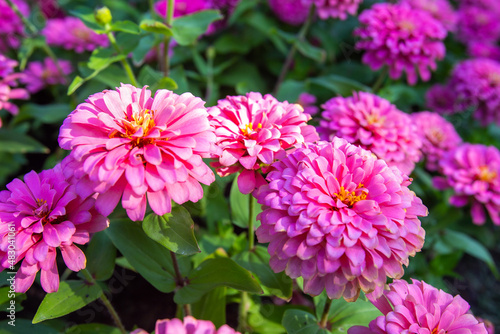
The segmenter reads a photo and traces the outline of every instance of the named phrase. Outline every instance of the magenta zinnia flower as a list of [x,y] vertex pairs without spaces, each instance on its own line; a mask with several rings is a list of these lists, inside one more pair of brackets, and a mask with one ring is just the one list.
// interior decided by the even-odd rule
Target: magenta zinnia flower
[[473,5],[468,5],[466,6],[460,6],[458,13],[458,22],[461,22],[457,26],[457,36],[463,43],[467,44],[473,41],[476,42],[486,42],[495,43],[500,37],[500,22],[498,19],[500,12],[493,10],[490,8],[483,8]]
[[438,171],[439,162],[447,152],[451,151],[461,144],[462,140],[456,131],[453,125],[438,114],[433,112],[423,111],[411,115],[413,121],[417,128],[422,141],[422,147],[421,149],[426,159],[426,168],[431,171]]
[[348,334],[397,334],[401,333],[438,334],[487,334],[484,324],[480,323],[469,311],[470,305],[460,296],[453,296],[422,281],[412,280],[411,284],[403,280],[397,280],[389,285],[389,290],[384,291],[384,295],[377,300],[371,299],[373,303],[383,314],[370,322],[369,327],[355,326],[348,329]]
[[493,43],[475,42],[468,42],[468,53],[470,57],[475,58],[488,58],[500,62],[500,47]]
[[443,25],[431,16],[428,12],[411,7],[405,4],[377,3],[370,9],[364,11],[358,18],[362,26],[355,30],[355,35],[362,39],[356,43],[356,49],[365,50],[362,61],[376,71],[386,64],[389,69],[389,76],[393,79],[399,79],[405,71],[409,85],[416,84],[418,77],[417,70],[424,82],[431,78],[431,71],[437,68],[436,60],[442,60],[445,55],[445,47],[443,41],[447,33]]
[[229,96],[225,99],[219,100],[216,106],[209,108],[210,122],[216,128],[217,144],[223,151],[219,161],[213,164],[219,175],[223,176],[242,171],[238,179],[238,185],[241,192],[245,194],[250,193],[265,182],[260,172],[266,173],[270,164],[286,155],[285,150],[289,149],[300,143],[315,141],[319,139],[314,127],[306,124],[311,117],[303,112],[303,108],[296,104],[291,104],[287,102],[280,102],[269,94],[262,97],[261,93],[247,93],[246,96]]
[[258,216],[262,224],[256,231],[259,242],[269,242],[268,250],[271,256],[270,265],[275,272],[285,271],[288,276],[295,278],[302,276],[304,280],[304,292],[318,296],[325,288],[329,298],[344,298],[349,301],[357,300],[360,290],[381,296],[387,277],[400,278],[404,273],[402,265],[408,265],[408,258],[420,250],[424,241],[425,232],[422,228],[418,216],[427,216],[427,209],[408,187],[410,179],[394,167],[388,167],[384,161],[376,158],[373,154],[340,138],[333,138],[331,142],[321,142],[317,144],[305,144],[283,159],[272,165],[272,170],[267,177],[269,183],[259,188],[254,195],[264,210]]
[[426,99],[426,105],[429,110],[443,114],[451,114],[456,112],[455,107],[455,95],[453,89],[448,85],[435,84],[427,90],[425,97]]
[[59,278],[56,260],[56,248],[60,250],[65,263],[70,270],[78,271],[86,267],[85,255],[75,244],[83,245],[89,242],[91,234],[105,229],[108,225],[108,220],[94,209],[94,197],[82,198],[78,196],[75,186],[67,182],[62,172],[61,166],[58,165],[52,169],[43,171],[39,174],[33,171],[25,175],[24,182],[17,178],[7,185],[7,190],[0,192],[0,235],[2,236],[0,246],[0,271],[10,267],[9,258],[9,236],[14,232],[16,245],[15,254],[15,263],[23,261],[16,275],[16,283],[15,287],[17,292],[26,292],[32,284],[36,276],[37,272],[41,270],[41,284],[44,290],[49,293],[57,291],[59,286]]
[[58,63],[60,70],[51,58],[47,57],[43,62],[36,61],[28,63],[27,69],[25,71],[25,76],[20,80],[27,85],[25,86],[30,93],[36,93],[49,85],[66,84],[65,76],[72,72],[72,67],[70,62],[65,60],[58,60]]
[[306,5],[300,1],[294,0],[269,0],[269,5],[272,10],[277,17],[282,21],[289,24],[294,25],[299,25],[305,22],[308,16],[309,9],[310,5]]
[[385,160],[389,166],[396,166],[404,173],[410,175],[415,165],[421,158],[420,148],[422,144],[415,127],[409,115],[399,110],[388,101],[371,93],[359,92],[350,97],[338,97],[330,99],[322,106],[324,109],[318,130],[322,140],[330,140],[336,137],[344,138],[349,142],[371,151],[378,157]]
[[[27,90],[23,88],[16,88],[18,85],[18,81],[24,78],[25,74],[21,73],[11,73],[13,68],[18,63],[7,58],[5,58],[3,63],[3,67],[2,71],[5,75],[3,78],[0,74],[0,110],[4,109],[14,115],[18,114],[19,110],[18,106],[10,101],[14,99],[18,99],[25,100],[29,98],[29,94]],[[2,122],[0,120],[0,127],[2,126]]]
[[156,214],[162,215],[171,211],[171,199],[180,204],[189,201],[195,202],[202,198],[203,192],[200,182],[208,185],[215,180],[214,174],[202,159],[215,152],[215,136],[213,128],[209,124],[207,111],[202,100],[188,93],[179,95],[167,90],[158,90],[153,98],[145,86],[141,89],[122,84],[119,88],[94,94],[72,112],[64,122],[60,130],[59,143],[62,148],[72,150],[71,155],[78,163],[75,173],[87,175],[82,182],[91,182],[95,192],[99,193],[96,203],[98,210],[105,215],[109,215],[122,197],[123,206],[132,220],[142,220],[145,214],[147,201]]
[[471,204],[471,214],[473,222],[478,225],[482,225],[486,220],[485,207],[494,224],[500,225],[500,152],[496,147],[477,144],[464,143],[456,149],[443,157],[439,164],[440,171],[445,177],[434,177],[434,184],[439,189],[444,189],[448,187],[452,187],[455,193],[449,200],[452,205],[459,207]]
[[[11,48],[15,49],[19,48],[21,39],[24,35],[24,26],[18,15],[13,11],[5,0],[0,0],[0,51],[5,51]],[[11,0],[25,17],[29,16],[29,7],[23,0]]]
[[436,19],[443,24],[444,27],[449,31],[454,31],[456,27],[457,21],[457,15],[453,7],[448,0],[402,0],[401,3],[405,3],[411,6],[411,7],[427,11]]
[[363,0],[302,0],[302,4],[309,6],[313,4],[316,6],[316,12],[321,19],[325,20],[329,18],[337,18],[341,20],[347,19],[348,14],[355,15],[360,4]]
[[468,108],[474,108],[474,117],[480,121],[482,125],[486,126],[492,122],[500,125],[500,63],[489,59],[480,58],[466,60],[457,64],[452,72],[449,85],[452,90],[455,97],[455,108],[462,111]]
[[[176,318],[172,319],[159,320],[156,322],[155,331],[156,334],[226,334],[242,334],[236,331],[227,325],[223,325],[218,330],[211,321],[205,320],[197,320],[191,316],[187,316],[182,320]],[[147,332],[141,329],[137,329],[130,334],[148,334]]]
[[104,34],[98,34],[86,26],[80,19],[73,17],[68,17],[60,19],[58,18],[47,20],[46,26],[41,33],[46,37],[46,42],[50,45],[63,47],[64,49],[73,50],[78,53],[81,53],[85,51],[92,51],[99,47],[107,47],[109,43],[108,37]]
[[9,58],[5,57],[4,55],[0,54],[0,78],[3,78],[10,74],[14,72],[14,68],[18,65],[18,62]]
[[304,112],[312,116],[316,114],[319,110],[319,108],[315,105],[317,98],[313,95],[305,92],[300,94],[296,103],[302,106],[304,110]]

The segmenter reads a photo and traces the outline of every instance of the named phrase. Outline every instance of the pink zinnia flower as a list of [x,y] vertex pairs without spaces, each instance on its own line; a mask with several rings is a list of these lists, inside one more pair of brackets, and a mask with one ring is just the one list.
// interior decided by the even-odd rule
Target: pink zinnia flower
[[251,193],[256,188],[265,183],[264,177],[259,172],[266,173],[270,164],[286,156],[285,150],[289,149],[300,143],[317,141],[319,138],[313,126],[307,125],[310,115],[304,113],[302,107],[296,104],[291,104],[287,102],[280,102],[270,95],[263,96],[259,93],[247,93],[246,96],[229,96],[225,99],[219,100],[216,106],[209,108],[210,122],[216,128],[217,144],[222,150],[219,161],[213,164],[220,176],[225,176],[242,170],[238,178],[238,185],[241,192],[245,194]]
[[14,68],[18,65],[18,62],[9,58],[5,57],[4,55],[0,54],[0,78],[3,78],[10,74],[14,72]]
[[426,232],[422,229],[418,216],[427,216],[427,209],[408,187],[410,179],[394,167],[388,167],[386,163],[369,152],[340,138],[333,138],[331,142],[321,142],[317,144],[305,144],[283,159],[272,165],[272,170],[267,177],[269,183],[258,189],[254,195],[264,210],[258,216],[262,224],[256,231],[259,242],[269,242],[268,250],[271,256],[270,265],[275,272],[285,271],[288,276],[295,278],[302,276],[304,280],[304,292],[318,296],[325,288],[329,298],[339,298],[343,296],[347,301],[357,300],[360,289],[377,297],[381,295],[388,276],[399,279],[404,273],[402,265],[408,265],[408,258],[421,250]]
[[358,18],[362,26],[355,30],[355,35],[362,39],[356,43],[356,48],[365,51],[362,61],[376,71],[386,64],[389,68],[389,76],[393,79],[399,79],[405,71],[409,85],[416,84],[418,77],[417,70],[424,81],[431,79],[431,71],[437,68],[436,60],[442,60],[445,55],[445,47],[443,41],[446,36],[447,32],[442,24],[425,11],[413,8],[405,4],[377,3],[370,9],[364,11]]
[[360,4],[363,0],[302,0],[302,4],[309,6],[313,4],[316,6],[316,12],[321,19],[325,20],[329,18],[337,18],[341,20],[347,19],[348,14],[355,15]]
[[36,61],[28,63],[27,69],[24,71],[25,75],[21,80],[21,82],[25,83],[27,90],[31,93],[35,93],[50,85],[62,84],[66,84],[66,80],[65,76],[72,72],[71,62],[64,60],[58,60],[60,70],[51,58],[47,57],[43,62]]
[[483,323],[486,329],[487,333],[488,334],[494,334],[495,332],[495,327],[493,323],[491,321],[477,317],[477,320],[481,323]]
[[305,92],[300,94],[296,103],[302,106],[304,110],[304,112],[312,116],[316,114],[319,110],[319,108],[315,105],[317,98],[313,95]]
[[291,25],[299,25],[305,22],[308,16],[310,4],[305,4],[300,1],[294,0],[269,0],[269,5],[272,10],[277,17],[282,21]]
[[474,117],[479,120],[481,124],[485,126],[493,122],[500,124],[500,63],[489,59],[480,58],[466,60],[457,64],[452,72],[449,85],[452,90],[455,97],[455,109],[463,111],[468,108],[474,108]]
[[107,47],[109,43],[108,37],[104,34],[98,34],[86,26],[80,19],[73,17],[60,18],[47,20],[46,26],[41,33],[46,37],[46,42],[50,45],[63,47],[64,49],[73,50],[78,53],[81,53],[85,51],[92,51],[99,47]]
[[449,31],[454,31],[456,27],[457,21],[457,15],[453,7],[448,0],[402,0],[401,3],[405,3],[411,6],[411,7],[427,11],[436,19],[443,24],[444,27]]
[[[223,325],[218,330],[211,321],[205,320],[197,320],[191,316],[187,316],[182,320],[176,318],[172,319],[159,320],[156,322],[155,331],[156,334],[226,334],[242,334],[236,331],[227,325]],[[148,334],[147,332],[141,329],[137,329],[130,334]]]
[[41,270],[41,284],[43,289],[49,293],[57,291],[59,286],[59,278],[56,260],[56,248],[60,250],[65,263],[70,270],[78,271],[86,267],[85,255],[75,244],[83,245],[89,242],[91,234],[105,229],[108,225],[108,220],[94,209],[94,197],[82,198],[78,196],[75,186],[67,182],[62,172],[61,166],[58,165],[52,169],[43,171],[39,174],[33,171],[25,175],[24,182],[17,178],[7,185],[7,190],[0,192],[0,235],[2,236],[0,246],[0,271],[10,267],[9,258],[9,242],[10,236],[15,235],[15,263],[23,261],[17,273],[15,287],[17,292],[26,292],[32,284],[36,276],[37,272]]
[[344,138],[349,142],[371,151],[378,157],[385,160],[389,166],[396,166],[404,173],[410,175],[416,163],[420,160],[422,155],[420,149],[422,144],[418,132],[409,115],[399,110],[388,101],[371,93],[359,92],[350,97],[338,97],[330,99],[322,106],[324,109],[318,130],[322,140],[330,140],[336,137]]
[[479,225],[485,224],[486,218],[485,207],[495,225],[500,225],[500,152],[496,147],[477,144],[464,143],[456,149],[448,154],[446,154],[440,162],[439,168],[444,177],[434,177],[434,185],[439,189],[445,189],[448,187],[452,187],[455,193],[449,201],[453,206],[460,207],[470,204],[473,223]]
[[[24,35],[24,26],[18,15],[13,11],[5,0],[0,0],[0,51],[4,51],[11,48],[15,49],[19,48],[21,39]],[[29,16],[29,7],[23,0],[11,0],[25,17]]]
[[478,42],[486,42],[495,43],[500,37],[500,20],[498,19],[500,12],[493,10],[490,8],[483,8],[476,6],[466,5],[468,6],[460,6],[458,13],[458,22],[461,22],[457,26],[457,38],[466,44],[467,44],[473,41]]
[[456,131],[453,125],[438,114],[433,112],[423,111],[411,115],[413,121],[420,135],[422,142],[422,147],[421,149],[426,159],[426,168],[431,171],[438,171],[439,162],[447,152],[451,151],[461,144],[462,140]]
[[147,201],[155,214],[162,215],[171,211],[171,199],[180,204],[189,201],[196,202],[204,196],[200,182],[208,185],[215,180],[214,174],[201,158],[210,157],[215,150],[215,136],[213,128],[209,124],[207,111],[202,100],[188,93],[179,95],[167,90],[158,90],[153,98],[151,91],[123,84],[119,88],[94,94],[72,112],[64,122],[60,130],[59,143],[62,148],[72,150],[71,155],[77,163],[74,173],[86,175],[81,182],[89,182],[95,192],[99,193],[96,202],[97,209],[104,215],[109,215],[122,197],[123,206],[132,220],[142,220],[145,214]]
[[437,112],[441,114],[451,114],[456,112],[455,107],[455,96],[454,92],[450,86],[448,85],[435,84],[427,91],[425,96],[426,100],[426,105],[429,110]]
[[477,42],[468,42],[468,53],[470,57],[477,58],[488,58],[500,62],[500,47],[495,44],[491,43]]
[[411,284],[403,280],[397,280],[389,285],[389,290],[384,291],[384,295],[377,300],[371,299],[373,303],[383,314],[370,322],[369,327],[355,326],[348,329],[348,334],[397,334],[401,333],[438,334],[487,334],[484,324],[480,323],[469,311],[470,305],[460,296],[453,296],[422,281],[412,280]]
[[14,115],[18,115],[19,109],[17,105],[11,102],[12,99],[17,99],[26,100],[29,98],[29,94],[27,90],[23,88],[14,88],[18,85],[17,81],[23,78],[25,74],[19,73],[13,73],[9,74],[0,80],[0,110],[4,109]]

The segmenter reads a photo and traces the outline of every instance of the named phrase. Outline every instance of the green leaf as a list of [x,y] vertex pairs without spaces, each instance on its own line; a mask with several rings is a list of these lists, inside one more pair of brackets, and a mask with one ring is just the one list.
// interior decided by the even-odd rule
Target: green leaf
[[34,139],[20,132],[13,129],[0,128],[0,152],[15,153],[49,153],[49,149]]
[[346,302],[343,298],[332,301],[332,305],[330,311],[329,321],[332,325],[331,330],[332,333],[346,333],[349,328],[353,326],[368,326],[369,322],[382,314],[371,302],[364,300],[360,297],[356,302]]
[[79,6],[74,9],[70,10],[69,9],[70,15],[71,14],[81,19],[86,26],[91,29],[97,33],[104,33],[106,32],[100,24],[96,21],[94,13],[94,10],[90,8],[81,6]]
[[178,206],[173,208],[171,212],[161,216],[152,213],[146,216],[142,224],[143,229],[148,236],[166,248],[178,254],[185,255],[191,255],[200,252],[200,250],[196,239],[194,235],[194,223],[188,211],[183,206]]
[[0,322],[0,334],[24,334],[28,333],[45,334],[61,334],[58,330],[48,326],[44,324],[38,324],[34,325],[30,320],[16,317],[15,322],[10,322],[13,320],[8,319]]
[[72,95],[86,80],[81,77],[77,75],[68,87],[67,95]]
[[59,123],[63,121],[69,114],[73,110],[69,104],[57,103],[46,105],[40,105],[32,103],[28,103],[23,105],[20,110],[20,113],[16,116],[16,122],[19,117],[19,119],[30,118],[34,118],[42,123],[49,124]]
[[35,324],[45,320],[57,318],[63,316],[79,309],[85,306],[100,297],[103,292],[99,285],[81,281],[61,281],[57,292],[47,294],[40,305],[34,317],[33,322]]
[[306,86],[304,82],[305,81],[287,80],[281,84],[279,89],[275,97],[280,101],[287,101],[293,103],[298,100],[300,94],[306,91]]
[[121,21],[115,22],[111,25],[111,30],[114,31],[119,31],[131,34],[138,34],[140,33],[140,29],[138,25],[133,22],[126,20],[125,21]]
[[500,275],[497,269],[494,261],[489,251],[480,243],[474,239],[463,233],[456,231],[451,230],[447,229],[441,239],[447,244],[447,245],[455,249],[458,249],[485,262],[488,266],[496,278],[499,279]]
[[262,211],[261,206],[257,202],[257,200],[250,194],[243,195],[239,190],[236,179],[234,179],[230,192],[230,206],[232,218],[233,223],[238,226],[244,228],[248,228],[249,214],[249,204],[250,198],[253,202],[253,219],[255,223],[255,228],[260,227],[260,222],[256,218],[258,214]]
[[106,233],[116,247],[127,259],[132,266],[134,268],[157,289],[162,292],[170,292],[174,290],[176,286],[176,278],[174,269],[171,258],[170,251],[147,236],[142,229],[140,225],[127,219],[114,220],[110,223],[110,227],[105,230]]
[[121,334],[121,332],[118,328],[107,325],[96,323],[92,323],[88,324],[84,324],[73,326],[66,330],[64,334]]
[[93,235],[93,236],[86,250],[87,265],[87,269],[96,280],[108,280],[113,274],[115,265],[116,253],[116,249],[109,238],[104,231],[102,231]]
[[[15,312],[19,312],[23,310],[23,306],[21,305],[22,301],[26,300],[27,296],[23,293],[14,293],[10,290],[11,286],[8,286],[0,288],[0,309],[9,313],[11,309],[7,309],[13,305],[15,306]],[[10,278],[14,278],[15,274],[12,274],[7,277]],[[15,304],[11,304],[11,301],[14,301]],[[7,283],[10,281],[4,281]]]
[[115,52],[114,50],[102,48],[97,48],[99,49],[94,50],[91,55],[89,61],[87,65],[90,69],[97,71],[101,71],[106,68],[111,64],[126,58],[126,56],[122,54],[117,55],[113,56]]
[[335,93],[339,94],[343,96],[348,96],[352,95],[354,91],[359,91],[370,92],[371,88],[349,78],[343,77],[336,75],[330,75],[326,76],[314,78],[308,80],[309,82],[326,88],[330,90]]
[[313,315],[308,312],[301,310],[294,309],[290,309],[285,312],[282,321],[283,325],[287,331],[288,334],[325,334],[330,333],[325,329],[320,327],[318,321]]
[[162,22],[150,19],[146,19],[140,22],[140,28],[146,31],[155,33],[159,33],[169,37],[173,35],[173,31],[167,26],[163,23]]
[[161,79],[151,86],[151,90],[154,91],[161,89],[174,90],[178,88],[178,86],[177,84],[172,78],[168,77],[162,77]]
[[206,32],[209,25],[216,20],[222,19],[222,15],[216,10],[203,10],[190,15],[187,15],[176,18],[173,23],[172,28],[173,37],[179,45],[183,45],[184,46],[192,44],[197,40],[199,36]]
[[28,38],[22,39],[22,43],[19,49],[18,56],[20,62],[19,66],[20,70],[24,70],[26,66],[27,62],[29,58],[37,48],[43,49],[46,45],[44,37],[40,36],[38,37]]
[[261,246],[257,246],[253,251],[245,251],[236,255],[234,259],[237,263],[257,276],[260,282],[265,294],[276,296],[283,299],[288,300],[292,297],[293,287],[292,280],[284,272],[276,273],[269,267],[270,256],[265,247]]
[[321,63],[325,61],[326,57],[326,53],[323,49],[316,47],[312,46],[307,40],[297,38],[297,36],[283,31],[276,28],[277,35],[283,38],[286,42],[294,44],[298,51],[305,56],[316,61],[316,62]]
[[218,287],[207,293],[197,302],[191,305],[193,316],[197,319],[208,320],[214,323],[217,328],[227,323],[226,322],[226,287]]
[[134,63],[141,63],[150,50],[154,48],[156,41],[155,36],[152,34],[149,34],[141,37],[137,46],[133,51],[132,54],[132,59]]
[[228,258],[219,257],[206,260],[202,263],[188,275],[188,280],[189,284],[183,287],[176,292],[174,299],[175,303],[185,304],[197,302],[204,294],[220,286],[227,286],[239,290],[254,293],[263,293],[258,283],[247,270],[240,266],[232,260]]

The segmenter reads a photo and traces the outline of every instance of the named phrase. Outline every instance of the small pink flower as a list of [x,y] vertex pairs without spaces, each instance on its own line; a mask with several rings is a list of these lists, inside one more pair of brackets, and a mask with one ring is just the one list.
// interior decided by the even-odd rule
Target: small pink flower
[[282,21],[291,25],[299,25],[303,24],[306,20],[308,16],[310,4],[307,5],[300,1],[294,0],[269,0],[269,5],[276,16]]
[[11,100],[16,99],[27,100],[29,97],[29,93],[23,88],[14,88],[17,84],[17,80],[23,77],[23,75],[19,73],[15,73],[7,76],[0,81],[0,110],[5,109],[13,115],[18,115],[19,109],[17,105],[11,102]]
[[109,215],[121,199],[129,217],[135,221],[144,219],[147,202],[156,214],[162,215],[171,211],[171,199],[180,204],[190,201],[195,202],[203,197],[203,190],[199,182],[208,185],[215,180],[214,174],[201,158],[209,157],[216,151],[214,130],[209,124],[207,111],[202,100],[188,93],[179,95],[167,90],[158,90],[153,98],[151,91],[123,84],[119,88],[94,94],[76,108],[63,123],[59,136],[59,144],[64,149],[72,150],[70,157],[75,160],[67,166],[81,179],[81,189],[91,188],[99,194],[96,201],[96,207],[103,215]]
[[349,142],[371,151],[378,157],[385,160],[389,166],[396,166],[404,173],[409,175],[417,162],[421,159],[422,154],[420,150],[422,144],[416,128],[409,115],[399,110],[388,101],[371,93],[359,92],[350,97],[338,97],[328,100],[322,107],[324,109],[318,130],[322,140],[330,140],[337,136],[345,139]]
[[14,73],[14,69],[18,64],[18,62],[9,58],[5,57],[4,55],[0,54],[0,78],[3,78],[10,74]]
[[62,172],[61,166],[57,165],[54,169],[42,171],[39,175],[33,171],[25,175],[24,182],[17,178],[7,185],[7,190],[0,192],[0,233],[1,237],[0,250],[0,270],[8,269],[11,265],[9,261],[10,255],[9,241],[11,236],[15,236],[15,263],[23,261],[16,275],[16,292],[26,292],[32,284],[36,276],[37,272],[41,270],[41,284],[44,290],[49,293],[57,291],[59,286],[59,278],[56,261],[56,248],[60,250],[65,263],[70,270],[78,271],[86,267],[85,255],[75,244],[83,245],[89,242],[91,234],[105,229],[108,225],[108,220],[94,209],[94,197],[82,198],[78,196],[74,185],[68,183]]
[[425,96],[426,100],[426,105],[429,110],[437,112],[441,114],[452,114],[456,112],[455,107],[455,96],[454,92],[449,85],[436,84],[429,88]]
[[412,119],[418,131],[422,141],[422,147],[421,149],[426,159],[426,168],[431,171],[438,171],[439,162],[447,152],[451,151],[461,144],[462,140],[456,131],[453,125],[436,113],[424,111],[412,114],[411,115]]
[[401,3],[405,3],[411,6],[411,7],[427,11],[436,19],[443,24],[444,27],[449,31],[453,31],[456,29],[457,21],[457,15],[453,7],[448,0],[402,0]]
[[481,225],[485,223],[486,219],[485,207],[495,225],[500,225],[500,152],[496,147],[477,144],[464,143],[453,151],[446,154],[440,162],[439,166],[440,170],[444,177],[434,177],[434,184],[438,189],[453,188],[455,193],[449,200],[451,205],[461,207],[471,203],[471,215],[474,224]]
[[65,76],[72,72],[72,67],[70,62],[65,60],[58,60],[58,64],[61,70],[61,72],[57,66],[51,58],[47,57],[43,62],[36,61],[28,63],[27,69],[24,71],[25,75],[21,80],[21,82],[25,83],[27,90],[31,93],[36,93],[49,85],[66,84]]
[[263,96],[259,93],[247,93],[246,96],[229,96],[225,99],[219,100],[216,106],[209,108],[210,122],[215,128],[217,139],[217,144],[222,151],[219,161],[213,164],[220,176],[225,176],[242,170],[238,178],[238,185],[241,192],[247,195],[266,182],[260,172],[266,173],[270,164],[286,156],[285,150],[289,149],[300,143],[317,141],[318,136],[313,126],[307,125],[310,115],[304,113],[299,105],[286,102],[280,102],[270,95]]
[[319,108],[315,105],[317,98],[313,95],[305,92],[300,94],[296,103],[302,106],[304,110],[304,112],[312,116],[316,114],[319,110]]
[[480,6],[470,5],[466,5],[464,6],[460,6],[458,12],[458,22],[461,23],[457,25],[457,38],[466,44],[473,42],[486,42],[495,43],[500,37],[500,20],[497,19],[500,14],[500,12],[493,10],[490,8],[481,8]]
[[400,278],[404,272],[402,265],[408,265],[408,259],[422,248],[425,234],[418,217],[427,215],[427,209],[408,187],[410,179],[394,167],[388,167],[384,160],[378,159],[371,153],[340,138],[333,138],[331,142],[320,142],[316,144],[304,144],[286,157],[272,165],[272,170],[267,176],[268,184],[262,186],[254,194],[264,210],[258,216],[262,224],[256,231],[259,242],[269,243],[270,265],[275,272],[285,271],[291,278],[304,277],[304,292],[318,296],[325,288],[329,299],[344,297],[348,301],[356,301],[361,290],[377,297],[382,294],[387,277]]
[[316,11],[321,20],[325,20],[329,18],[337,18],[341,20],[347,19],[348,14],[355,15],[360,4],[363,0],[302,0],[302,4],[309,6],[313,4],[316,6]]
[[103,34],[98,34],[89,28],[79,19],[75,17],[67,17],[61,18],[49,19],[42,33],[46,38],[47,43],[50,45],[63,47],[64,49],[73,50],[78,53],[81,53],[85,51],[92,51],[99,47],[106,47],[110,44],[107,36]]
[[361,26],[355,30],[355,35],[362,39],[356,43],[356,48],[365,51],[362,61],[376,71],[386,64],[389,69],[389,76],[393,79],[399,79],[405,71],[409,85],[416,84],[418,77],[417,70],[423,81],[428,81],[431,76],[431,70],[436,70],[437,66],[436,61],[445,58],[445,47],[443,41],[446,36],[447,32],[443,25],[424,10],[417,9],[405,4],[378,3],[359,15]]
[[397,280],[389,285],[389,290],[384,291],[384,295],[377,299],[371,298],[372,303],[384,314],[369,323],[369,327],[355,326],[348,329],[348,334],[397,334],[401,333],[436,334],[487,334],[484,324],[480,323],[469,311],[470,305],[460,296],[453,296],[422,281],[412,280],[411,284],[403,280]]
[[[176,318],[172,319],[158,320],[155,327],[155,334],[242,334],[236,331],[227,325],[223,325],[218,330],[211,321],[194,319],[192,316],[187,316],[182,320]],[[148,334],[147,332],[141,329],[137,329],[130,333],[133,334]]]
[[[9,49],[18,49],[21,43],[21,39],[24,35],[24,26],[18,15],[13,11],[5,0],[0,0],[0,51],[5,51]],[[29,6],[22,0],[11,0],[25,17],[29,16]]]

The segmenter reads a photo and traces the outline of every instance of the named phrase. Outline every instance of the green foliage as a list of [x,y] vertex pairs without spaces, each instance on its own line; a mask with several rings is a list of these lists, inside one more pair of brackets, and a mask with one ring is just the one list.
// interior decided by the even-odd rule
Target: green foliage
[[112,275],[114,270],[116,257],[116,249],[109,238],[104,231],[102,231],[95,234],[92,238],[86,250],[87,265],[87,269],[93,277],[95,279],[99,281],[109,279]]
[[288,334],[324,334],[331,333],[325,329],[320,327],[317,319],[311,314],[305,311],[294,309],[290,309],[285,312],[283,318],[283,325],[287,331]]

